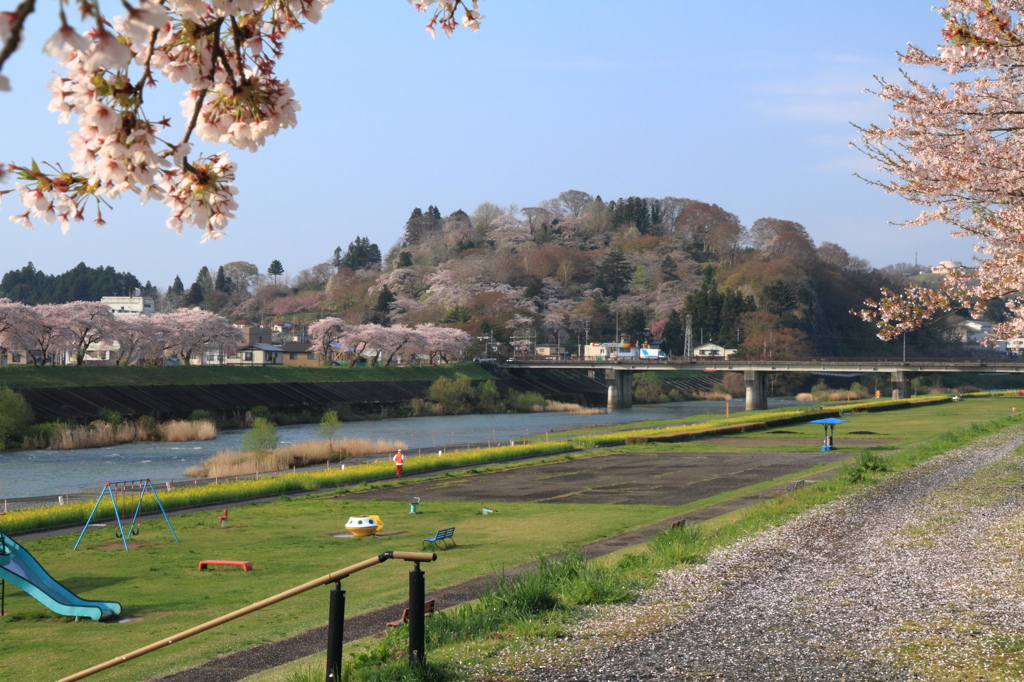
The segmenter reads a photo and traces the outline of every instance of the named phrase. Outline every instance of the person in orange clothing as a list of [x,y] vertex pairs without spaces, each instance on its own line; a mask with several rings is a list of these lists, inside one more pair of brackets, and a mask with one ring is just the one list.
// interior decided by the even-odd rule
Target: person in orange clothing
[[401,477],[404,461],[404,456],[401,450],[399,449],[393,459],[396,465],[396,473],[397,477]]

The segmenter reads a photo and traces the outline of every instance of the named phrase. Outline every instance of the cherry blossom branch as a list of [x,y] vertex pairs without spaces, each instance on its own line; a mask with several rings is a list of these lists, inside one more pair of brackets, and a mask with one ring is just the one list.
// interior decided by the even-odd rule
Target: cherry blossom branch
[[[278,78],[274,70],[289,34],[319,20],[330,0],[119,0],[126,13],[107,21],[97,0],[77,0],[80,19],[92,27],[81,33],[68,23],[64,7],[71,0],[57,0],[60,26],[46,42],[44,49],[65,71],[47,84],[53,95],[50,106],[62,124],[74,118],[78,129],[71,132],[70,169],[41,170],[36,163],[0,165],[0,182],[8,172],[18,180],[14,190],[0,190],[0,196],[16,190],[27,210],[10,221],[32,228],[32,218],[59,224],[66,231],[70,222],[84,219],[85,208],[95,206],[97,223],[104,221],[101,209],[127,191],[137,194],[142,202],[154,197],[170,208],[167,226],[178,231],[189,225],[204,230],[203,240],[220,237],[236,208],[235,165],[224,150],[193,157],[193,137],[208,144],[256,151],[270,137],[297,124],[298,103],[288,81]],[[148,117],[142,108],[147,88],[159,86],[162,80],[185,84],[187,95],[181,107],[184,129],[176,145],[160,134],[172,124],[169,116]],[[22,0],[16,13],[0,13],[0,39],[4,42],[0,68],[20,45],[26,17],[35,10],[35,0]],[[449,36],[456,25],[455,10],[465,10],[460,24],[476,32],[481,18],[476,0],[451,0],[436,3],[434,19]],[[415,7],[424,10],[438,0],[420,0]],[[0,91],[9,89],[8,80],[0,74]]]
[[23,0],[14,11],[8,23],[9,35],[6,39],[2,49],[0,49],[0,72],[6,61],[19,47],[22,39],[25,22],[27,18],[35,9],[35,0]]

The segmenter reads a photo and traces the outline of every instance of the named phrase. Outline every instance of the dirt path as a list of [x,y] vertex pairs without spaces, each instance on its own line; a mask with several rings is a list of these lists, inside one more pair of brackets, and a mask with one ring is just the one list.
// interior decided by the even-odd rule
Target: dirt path
[[1024,667],[1019,647],[1024,638],[1024,576],[1021,547],[1024,542],[1024,494],[1020,484],[1024,455],[1014,451],[1024,444],[1024,430],[1016,429],[938,458],[861,493],[814,510],[796,520],[713,555],[706,564],[668,572],[638,605],[601,609],[558,642],[531,649],[529,662],[510,658],[481,673],[484,678],[551,681],[701,679],[730,680],[1020,680]]

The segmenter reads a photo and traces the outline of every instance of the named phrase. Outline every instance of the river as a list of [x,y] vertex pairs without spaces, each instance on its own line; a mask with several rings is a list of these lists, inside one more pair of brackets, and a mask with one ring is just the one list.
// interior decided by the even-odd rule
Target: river
[[[105,482],[150,479],[157,485],[184,479],[184,469],[204,461],[220,450],[240,449],[245,430],[222,431],[214,440],[180,443],[144,443],[75,450],[28,450],[0,453],[0,499],[56,495],[101,489]],[[526,437],[579,427],[618,424],[644,420],[681,418],[702,413],[723,414],[726,408],[722,401],[693,401],[638,406],[595,415],[579,415],[559,413],[497,414],[406,418],[342,423],[334,438],[379,438],[405,442],[407,455],[452,448],[464,443],[506,443]],[[318,439],[318,423],[278,427],[282,444]],[[729,406],[730,414],[736,414],[744,409],[743,400],[732,400]],[[771,408],[794,404],[793,399],[774,399],[769,400]]]

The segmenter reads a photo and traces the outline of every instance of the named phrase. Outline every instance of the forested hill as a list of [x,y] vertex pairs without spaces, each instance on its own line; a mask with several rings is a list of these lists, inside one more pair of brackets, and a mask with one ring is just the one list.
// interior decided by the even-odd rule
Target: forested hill
[[[385,252],[363,236],[301,270],[276,261],[260,265],[238,261],[202,268],[189,287],[179,278],[158,295],[158,310],[197,305],[236,320],[264,319],[306,324],[328,315],[353,323],[406,324],[440,323],[461,328],[480,340],[475,352],[482,353],[484,340],[498,344],[559,343],[575,352],[582,342],[663,338],[673,353],[683,352],[685,315],[692,315],[694,344],[713,341],[751,357],[884,356],[903,350],[877,340],[874,328],[850,313],[884,286],[900,291],[912,276],[919,280],[926,269],[902,263],[877,270],[835,242],[816,243],[807,228],[790,220],[763,217],[747,227],[723,207],[691,199],[627,197],[610,201],[572,189],[532,207],[500,206],[485,201],[470,214],[459,209],[445,216],[436,206],[413,209],[398,242]],[[30,303],[121,293],[138,282],[134,276],[81,266],[57,278],[39,274],[30,266],[7,274],[0,284],[0,295]],[[907,344],[911,353],[937,355],[955,352],[941,328],[911,334]]]
[[35,269],[30,261],[24,268],[7,272],[0,281],[0,297],[32,305],[67,302],[80,300],[97,302],[102,296],[117,295],[128,295],[135,289],[152,290],[152,286],[143,287],[135,276],[129,273],[117,272],[110,266],[93,268],[81,263],[71,270],[59,275],[48,275]]

